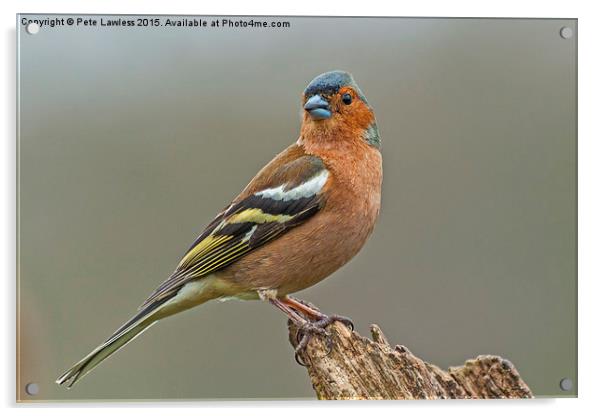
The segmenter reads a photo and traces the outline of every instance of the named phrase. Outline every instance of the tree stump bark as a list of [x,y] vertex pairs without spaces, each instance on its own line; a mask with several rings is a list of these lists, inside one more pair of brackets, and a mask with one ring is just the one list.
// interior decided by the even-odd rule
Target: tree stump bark
[[[398,345],[392,348],[378,325],[371,325],[372,340],[363,337],[339,322],[335,322],[326,328],[330,335],[330,342],[325,337],[313,336],[304,351],[300,352],[300,358],[305,364],[314,389],[319,399],[455,399],[478,398],[533,398],[531,391],[510,361],[493,355],[482,355],[467,361],[461,367],[452,367],[445,371],[416,357],[406,347]],[[289,320],[289,339],[294,348],[297,344],[297,329]]]

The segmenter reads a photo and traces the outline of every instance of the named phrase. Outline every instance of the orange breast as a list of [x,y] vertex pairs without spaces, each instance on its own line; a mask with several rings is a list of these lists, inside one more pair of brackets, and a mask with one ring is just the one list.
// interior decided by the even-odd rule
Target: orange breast
[[373,230],[380,208],[382,173],[382,159],[379,151],[371,147],[367,146],[359,151],[336,155],[320,154],[331,174],[325,187],[328,197],[325,205],[320,212],[305,223],[289,231],[280,237],[242,258],[219,273],[219,277],[232,283],[234,291],[253,291],[259,289],[277,289],[279,297],[304,289],[317,283],[341,267],[357,254]]

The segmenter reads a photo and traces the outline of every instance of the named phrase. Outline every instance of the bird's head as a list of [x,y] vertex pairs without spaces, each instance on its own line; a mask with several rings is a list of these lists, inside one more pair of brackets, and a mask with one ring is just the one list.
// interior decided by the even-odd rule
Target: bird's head
[[326,136],[335,136],[339,138],[352,137],[362,137],[369,145],[380,148],[380,140],[374,114],[365,96],[349,73],[337,70],[321,74],[312,80],[304,91],[302,100],[303,112],[303,123],[302,130],[311,135]]

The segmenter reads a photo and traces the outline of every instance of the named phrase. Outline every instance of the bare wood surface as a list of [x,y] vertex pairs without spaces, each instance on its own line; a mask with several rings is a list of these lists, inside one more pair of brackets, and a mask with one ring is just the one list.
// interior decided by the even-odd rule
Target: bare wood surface
[[[370,326],[372,340],[363,337],[338,321],[325,328],[330,334],[330,342],[326,337],[313,336],[305,350],[299,356],[306,365],[310,380],[319,399],[456,399],[479,398],[533,398],[532,393],[511,362],[498,356],[482,355],[467,361],[462,366],[449,368],[448,372],[422,360],[411,353],[407,348],[400,345],[392,347],[378,325]],[[293,346],[297,345],[297,328],[289,322],[289,338]]]

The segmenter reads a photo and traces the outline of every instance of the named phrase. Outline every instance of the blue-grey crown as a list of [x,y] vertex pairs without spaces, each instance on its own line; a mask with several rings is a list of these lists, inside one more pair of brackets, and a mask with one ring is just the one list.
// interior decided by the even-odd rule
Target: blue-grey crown
[[352,87],[356,92],[362,101],[367,102],[366,98],[356,83],[351,75],[347,72],[339,70],[335,70],[321,74],[314,78],[305,89],[304,94],[307,98],[308,97],[318,94],[325,95],[329,95],[337,93],[340,88],[347,86]]

